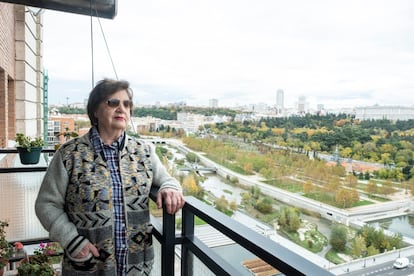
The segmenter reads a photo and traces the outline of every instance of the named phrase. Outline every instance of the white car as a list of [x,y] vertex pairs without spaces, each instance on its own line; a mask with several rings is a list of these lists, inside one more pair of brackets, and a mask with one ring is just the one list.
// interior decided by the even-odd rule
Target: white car
[[408,267],[408,266],[410,262],[408,258],[404,257],[401,257],[396,259],[393,265],[395,269],[396,268],[399,269],[403,268]]

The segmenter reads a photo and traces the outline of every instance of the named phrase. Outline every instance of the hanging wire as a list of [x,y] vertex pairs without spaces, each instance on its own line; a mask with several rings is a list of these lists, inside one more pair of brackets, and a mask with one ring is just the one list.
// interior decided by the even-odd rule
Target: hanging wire
[[[101,33],[103,37],[108,55],[110,59],[112,66],[116,79],[117,80],[119,79],[118,76],[115,65],[112,58],[111,52],[108,45],[104,31],[101,24],[99,15],[97,10],[95,6],[95,14],[98,20],[99,25],[100,27]],[[92,58],[92,88],[93,90],[94,82],[94,61],[93,40],[93,23],[92,18],[93,20],[92,11],[92,1],[94,0],[90,0],[90,14],[91,24],[90,22],[91,28],[91,44],[92,50],[91,48]],[[130,122],[134,133],[138,134],[136,131],[132,118],[132,116],[130,116]]]
[[95,8],[97,19],[98,17],[98,21],[101,31],[106,47],[108,53],[112,66],[116,79],[118,80],[118,76],[116,70],[111,54],[111,53],[109,49],[108,44],[106,39],[105,34],[102,27],[101,22],[96,9]]
[[92,8],[92,1],[94,0],[90,0],[90,27],[91,45],[91,74],[92,74],[91,78],[92,82],[91,84],[92,89],[93,89],[95,81],[94,80],[94,52],[93,35],[93,25]]
[[[100,19],[96,6],[94,8],[96,17],[98,20],[99,25],[105,44],[108,55],[110,59],[113,71],[114,71],[115,77],[118,81],[118,77],[117,73],[112,57],[106,38]],[[92,12],[93,14],[92,7],[92,0],[90,0],[90,16],[91,22],[90,27],[91,25],[91,37],[92,57],[92,87],[94,84],[94,62],[93,43],[93,17]]]

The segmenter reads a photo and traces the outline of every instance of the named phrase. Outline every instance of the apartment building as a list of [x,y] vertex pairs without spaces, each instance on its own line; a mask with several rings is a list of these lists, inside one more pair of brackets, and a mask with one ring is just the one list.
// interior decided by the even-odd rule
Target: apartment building
[[360,107],[355,107],[355,118],[361,120],[378,120],[385,119],[393,121],[402,120],[407,120],[414,119],[414,107],[400,106],[384,106],[374,105],[376,106]]
[[32,136],[38,136],[42,134],[43,124],[43,84],[42,61],[42,15],[33,13],[30,9],[22,5],[18,5],[0,2],[0,130],[0,147],[4,147],[11,146],[16,134],[20,132]]

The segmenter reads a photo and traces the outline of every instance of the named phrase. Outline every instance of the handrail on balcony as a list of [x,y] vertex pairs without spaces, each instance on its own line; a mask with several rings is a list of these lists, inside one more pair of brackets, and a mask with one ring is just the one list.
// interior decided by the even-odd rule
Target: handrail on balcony
[[[30,172],[36,172],[45,171],[47,170],[47,166],[25,166],[21,167],[16,167],[0,168],[0,173],[11,173]],[[18,154],[18,152],[16,148],[10,148],[6,149],[2,148],[1,150],[0,148],[0,154],[14,154],[12,153]],[[50,149],[44,148],[40,151],[43,153],[53,153],[57,150],[53,149]]]
[[[187,276],[193,275],[192,253],[216,275],[236,275],[240,274],[235,268],[211,249],[194,235],[194,216],[198,217],[231,239],[236,243],[249,251],[286,275],[334,275],[329,271],[313,263],[302,256],[275,242],[272,242],[267,238],[218,211],[212,207],[191,196],[187,196],[185,205],[182,210],[182,227],[181,234],[175,234],[175,215],[170,215],[163,211],[163,222],[161,227],[158,222],[154,222],[154,235],[159,241],[162,247],[161,260],[162,260],[161,275],[174,275],[174,251],[175,245],[181,245],[181,274]],[[155,201],[156,189],[151,189],[151,198]]]
[[[153,232],[154,236],[161,244],[161,275],[174,276],[175,267],[175,245],[181,245],[181,274],[185,276],[190,276],[194,275],[193,255],[195,256],[209,269],[217,275],[240,275],[239,271],[226,260],[215,252],[194,235],[195,223],[195,215],[232,240],[240,246],[246,249],[286,275],[334,275],[329,271],[313,263],[306,258],[275,242],[274,242],[249,228],[234,220],[210,206],[191,196],[187,196],[185,205],[182,210],[182,226],[181,233],[175,234],[175,215],[169,215],[163,208],[163,214],[162,223],[154,218],[152,221],[154,228]],[[34,167],[30,166],[21,168],[1,168],[0,173],[45,171],[47,167]],[[151,199],[155,201],[157,191],[154,187],[151,191]],[[17,153],[17,150],[0,150],[0,153]],[[46,152],[52,152],[55,150],[46,150]]]

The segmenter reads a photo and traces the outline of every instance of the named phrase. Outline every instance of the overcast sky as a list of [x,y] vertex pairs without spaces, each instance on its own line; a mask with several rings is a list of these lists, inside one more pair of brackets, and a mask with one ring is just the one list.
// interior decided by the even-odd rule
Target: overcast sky
[[[268,0],[154,0],[148,1],[118,0],[118,14],[113,20],[92,18],[94,66],[92,71],[91,37],[91,18],[86,16],[47,10],[44,14],[44,67],[49,73],[49,100],[50,104],[82,102],[87,98],[92,86],[92,72],[95,82],[105,77],[116,78],[111,62],[111,56],[119,79],[130,80],[135,94],[135,101],[140,104],[170,103],[184,101],[189,105],[207,106],[210,98],[217,98],[220,106],[231,106],[255,103],[276,104],[276,90],[283,89],[285,94],[285,106],[293,107],[299,96],[305,96],[311,107],[315,108],[317,104],[324,104],[326,108],[374,105],[414,105],[414,1],[409,0],[337,1],[304,0],[290,1]],[[104,34],[109,52],[103,39]]]

